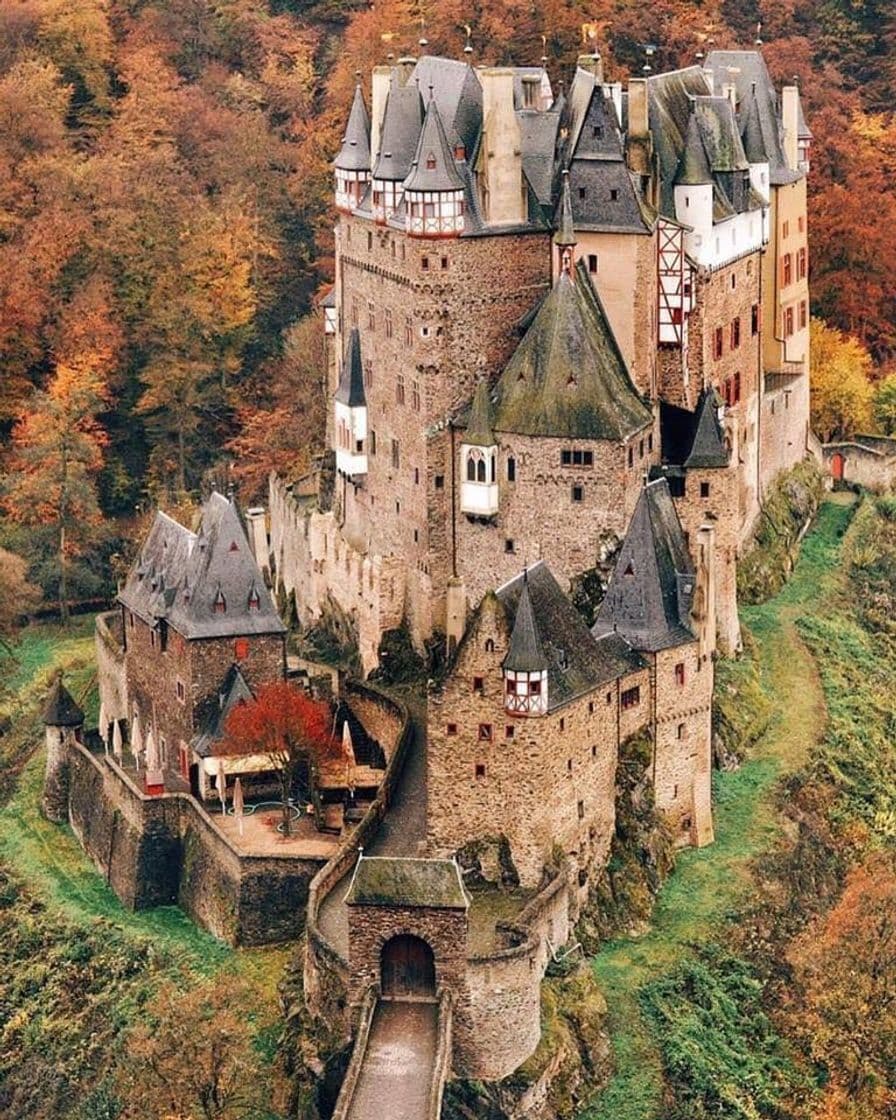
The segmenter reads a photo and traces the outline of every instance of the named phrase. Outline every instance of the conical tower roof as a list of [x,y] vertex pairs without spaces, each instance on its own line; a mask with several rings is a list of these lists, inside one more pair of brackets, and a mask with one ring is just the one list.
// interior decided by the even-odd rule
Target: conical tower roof
[[354,328],[350,331],[347,353],[342,365],[339,383],[334,397],[336,401],[351,407],[361,407],[366,405],[360,347],[360,337],[358,328]]
[[577,245],[577,240],[574,228],[568,170],[564,170],[560,202],[556,219],[557,228],[553,239],[555,244],[560,247],[567,247]]
[[722,429],[717,413],[718,408],[715,391],[709,387],[702,392],[697,406],[693,440],[690,452],[683,465],[687,468],[711,468],[728,466],[729,454]]
[[692,109],[688,122],[684,148],[675,176],[675,185],[704,185],[712,183],[712,174],[699,127],[696,111]]
[[754,88],[749,99],[745,121],[742,133],[742,141],[747,160],[752,164],[769,162],[762,131],[761,117],[756,92]]
[[353,101],[341,149],[334,162],[335,167],[345,170],[371,170],[370,135],[370,120],[359,83],[356,87]]
[[481,447],[489,447],[495,445],[496,441],[491,428],[491,420],[492,410],[488,382],[484,378],[478,382],[473,399],[464,439],[465,443]]
[[598,296],[581,261],[572,276],[563,271],[550,292],[546,295],[525,335],[496,384],[493,426],[495,431],[566,438],[622,440],[643,429],[651,421],[652,411],[638,396]]
[[427,108],[413,163],[404,188],[415,191],[455,191],[463,189],[463,181],[458,172],[453,154],[449,145],[439,111],[435,101],[431,99]]
[[402,85],[393,74],[385,109],[380,137],[380,147],[376,160],[373,175],[376,179],[391,181],[403,181],[411,169],[420,134],[422,113],[422,101],[416,84]]
[[72,727],[81,726],[84,721],[84,714],[64,685],[60,673],[55,679],[43,711],[43,721],[45,725],[60,727]]
[[547,670],[547,660],[542,644],[535,618],[528,586],[528,579],[524,577],[523,586],[518,603],[508,651],[503,664],[503,669],[515,672],[541,672]]

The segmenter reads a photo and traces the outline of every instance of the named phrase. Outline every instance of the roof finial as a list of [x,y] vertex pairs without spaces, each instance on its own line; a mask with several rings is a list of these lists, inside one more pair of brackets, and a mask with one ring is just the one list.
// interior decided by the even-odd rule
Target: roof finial
[[421,13],[420,21],[421,34],[418,43],[421,48],[428,46],[428,40],[425,33],[425,16]]
[[463,51],[464,54],[470,56],[473,52],[473,48],[471,44],[472,31],[470,25],[466,24],[465,23],[464,28],[466,35],[466,42]]
[[762,22],[761,20],[757,22],[755,46],[760,47],[764,44],[761,36],[762,26]]
[[547,43],[547,36],[543,33],[541,37],[542,43],[542,54],[541,59],[542,67],[546,69],[548,58],[546,45]]
[[650,74],[652,70],[651,60],[655,54],[657,49],[656,44],[650,43],[642,44],[645,56],[645,61],[641,71],[646,75]]

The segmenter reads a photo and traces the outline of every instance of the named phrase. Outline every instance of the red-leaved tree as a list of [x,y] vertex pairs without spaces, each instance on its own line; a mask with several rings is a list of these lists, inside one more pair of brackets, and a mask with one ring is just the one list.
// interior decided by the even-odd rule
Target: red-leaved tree
[[260,687],[256,698],[234,708],[227,719],[221,748],[224,755],[233,756],[256,754],[267,756],[278,778],[283,806],[284,835],[290,835],[290,812],[288,800],[300,767],[307,766],[312,803],[319,812],[317,790],[321,764],[341,758],[341,746],[331,733],[332,718],[329,706],[284,680]]

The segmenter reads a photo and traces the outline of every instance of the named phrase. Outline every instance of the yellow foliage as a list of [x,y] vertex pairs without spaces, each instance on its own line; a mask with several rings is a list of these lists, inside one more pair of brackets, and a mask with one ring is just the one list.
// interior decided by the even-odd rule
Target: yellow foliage
[[812,371],[811,378],[811,422],[814,431],[825,443],[845,438],[869,427],[871,421],[872,383],[872,357],[858,340],[826,325],[822,320],[813,319],[811,326]]

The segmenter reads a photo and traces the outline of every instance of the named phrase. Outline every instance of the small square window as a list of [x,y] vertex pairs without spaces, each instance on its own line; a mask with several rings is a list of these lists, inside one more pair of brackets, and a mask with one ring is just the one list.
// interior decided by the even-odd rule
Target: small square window
[[585,811],[584,802],[580,800],[577,804],[577,811],[578,819],[580,820],[584,819]]
[[505,738],[509,740],[514,738],[515,734],[515,729],[514,725],[506,725],[505,730]]
[[586,196],[586,187],[578,187],[578,196],[580,200],[584,200]]
[[477,779],[481,779],[485,778],[486,774],[486,765],[478,762],[475,766],[475,775]]
[[479,723],[478,736],[479,741],[492,741],[492,725],[488,723]]
[[618,189],[610,189],[610,197],[611,201],[618,201],[618,193],[619,195]]
[[561,451],[561,465],[566,466],[571,465],[573,452],[569,449],[565,449]]
[[421,259],[421,266],[422,270],[429,270],[429,257],[424,255]]
[[442,256],[440,261],[441,267],[444,270],[448,269],[449,261],[447,256]]
[[700,482],[700,498],[708,498],[710,494],[710,486],[709,482]]
[[583,501],[583,486],[579,485],[573,485],[572,490],[572,502],[579,503]]
[[473,676],[473,692],[480,694],[484,692],[484,678],[481,676]]
[[440,490],[444,489],[444,475],[436,475],[434,481],[435,489]]
[[446,729],[446,735],[453,736],[457,734],[457,723],[448,723]]
[[685,684],[685,667],[684,663],[679,663],[675,665],[675,679],[677,685],[682,686]]
[[505,553],[511,554],[515,552],[515,544],[513,539],[505,539],[504,548]]
[[590,274],[597,274],[598,270],[598,254],[588,254],[588,270]]
[[243,660],[248,656],[249,650],[249,641],[245,638],[236,638],[234,645],[234,655],[236,660]]

